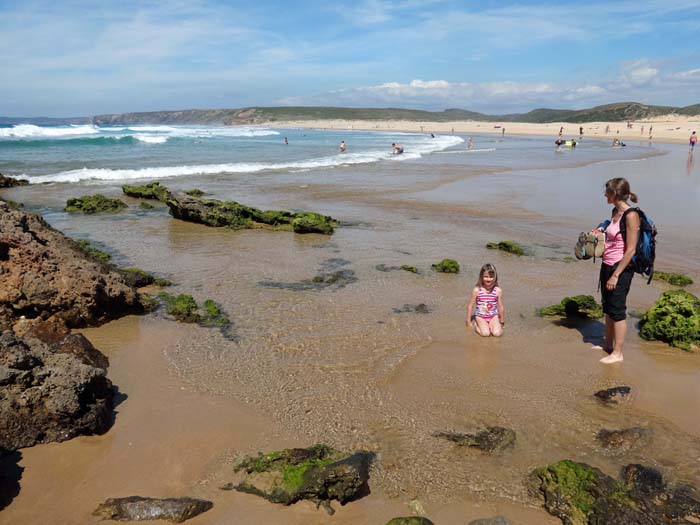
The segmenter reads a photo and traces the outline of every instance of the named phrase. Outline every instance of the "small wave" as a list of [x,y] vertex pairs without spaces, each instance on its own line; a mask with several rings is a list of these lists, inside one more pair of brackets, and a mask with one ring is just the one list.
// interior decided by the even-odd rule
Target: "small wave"
[[19,139],[40,137],[49,138],[56,138],[68,136],[96,134],[100,132],[95,126],[87,125],[64,127],[42,127],[30,124],[15,125],[11,128],[0,128],[0,138]]
[[203,138],[226,137],[253,137],[279,135],[281,132],[265,128],[239,127],[228,126],[224,127],[192,127],[152,126],[131,126],[125,129],[139,133],[147,132],[153,132],[166,134],[170,136],[184,138]]
[[168,136],[158,135],[136,134],[132,137],[139,141],[151,144],[162,144],[168,141]]

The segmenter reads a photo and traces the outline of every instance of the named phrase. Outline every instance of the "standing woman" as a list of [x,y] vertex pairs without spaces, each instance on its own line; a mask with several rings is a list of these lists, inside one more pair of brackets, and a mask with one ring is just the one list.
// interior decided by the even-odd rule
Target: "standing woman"
[[[599,361],[606,364],[623,361],[623,346],[627,330],[626,319],[626,301],[634,273],[634,269],[630,263],[635,253],[639,235],[640,219],[639,215],[627,201],[637,202],[637,196],[631,192],[629,182],[623,178],[613,178],[606,182],[605,193],[608,204],[614,204],[611,222],[605,233],[606,239],[600,274],[600,284],[602,295],[603,311],[605,315],[605,339],[602,347],[596,347],[606,351],[610,354]],[[620,230],[621,221],[625,221],[626,234],[624,239]]]

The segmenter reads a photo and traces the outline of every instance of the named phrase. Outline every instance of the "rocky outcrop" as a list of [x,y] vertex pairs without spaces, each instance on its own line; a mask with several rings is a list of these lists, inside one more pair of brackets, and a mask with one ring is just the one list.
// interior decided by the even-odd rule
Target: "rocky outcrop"
[[354,500],[366,494],[370,465],[374,457],[372,453],[361,451],[350,454],[341,452],[325,445],[318,444],[306,449],[293,448],[254,457],[244,457],[237,463],[236,471],[244,471],[245,477],[235,488],[236,490],[260,496],[272,502],[289,505],[303,499],[314,501],[319,505],[324,505],[331,512],[330,501],[336,500],[343,504]]
[[116,212],[128,207],[123,201],[107,197],[101,194],[97,194],[68,199],[66,204],[65,211],[72,212],[80,212],[88,214],[111,212]]
[[432,264],[432,268],[436,271],[442,273],[459,273],[460,269],[460,266],[458,262],[452,259],[444,259],[438,263]]
[[631,392],[631,387],[627,386],[617,386],[614,387],[598,391],[593,395],[600,401],[608,405],[615,405],[619,402],[627,399]]
[[6,188],[18,186],[24,186],[29,184],[29,181],[25,179],[18,179],[6,176],[5,176],[0,173],[0,188]]
[[694,351],[700,349],[700,299],[691,293],[681,290],[672,290],[663,293],[652,308],[645,313],[640,322],[640,336],[647,340],[659,340],[687,351]]
[[697,523],[700,518],[700,494],[692,487],[685,485],[670,487],[664,482],[661,473],[651,468],[640,465],[628,465],[623,468],[621,481],[616,480],[590,465],[565,460],[533,471],[527,480],[530,493],[544,499],[544,507],[551,514],[561,519],[565,525],[655,525],[665,523],[675,523],[684,524]]
[[39,215],[12,209],[0,201],[0,329],[7,329],[23,316],[29,319],[39,318],[46,319],[54,315],[61,316],[69,327],[95,325],[128,313],[143,311],[140,298],[135,289],[129,286],[121,274],[95,260],[91,260],[73,241],[47,224]]
[[516,434],[512,429],[494,426],[495,427],[489,427],[473,433],[439,432],[433,434],[434,437],[443,438],[456,443],[461,446],[467,446],[477,448],[485,452],[500,452],[504,450],[515,446]]
[[160,499],[136,496],[120,498],[110,498],[100,505],[92,514],[106,520],[129,521],[164,520],[174,523],[181,523],[213,508],[213,503],[206,500],[190,498],[174,498]]
[[596,302],[595,298],[589,295],[576,295],[578,296],[566,297],[559,303],[539,310],[540,316],[556,316],[570,318],[599,319],[603,314],[601,305]]
[[151,199],[159,200],[165,202],[170,196],[170,191],[164,186],[162,186],[158,181],[144,185],[122,185],[122,190],[125,195],[136,198]]
[[105,372],[106,358],[96,350],[80,335],[68,335],[51,344],[44,343],[35,337],[27,336],[22,338],[6,330],[0,337],[0,448],[15,449],[32,446],[36,444],[67,440],[79,435],[99,434],[105,431],[110,427],[113,401],[113,388]]

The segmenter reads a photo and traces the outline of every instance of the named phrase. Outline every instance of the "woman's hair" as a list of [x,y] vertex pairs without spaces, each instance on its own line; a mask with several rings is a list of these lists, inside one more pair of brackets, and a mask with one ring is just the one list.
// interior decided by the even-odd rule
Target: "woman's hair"
[[629,182],[624,178],[614,178],[607,181],[605,187],[606,194],[614,194],[616,199],[616,200],[625,201],[630,200],[634,203],[638,203],[637,195],[631,192]]
[[484,274],[488,274],[493,276],[494,278],[492,289],[498,286],[498,277],[496,269],[494,265],[488,263],[483,265],[480,271],[478,280],[477,285],[479,287],[484,287],[483,282],[483,278]]

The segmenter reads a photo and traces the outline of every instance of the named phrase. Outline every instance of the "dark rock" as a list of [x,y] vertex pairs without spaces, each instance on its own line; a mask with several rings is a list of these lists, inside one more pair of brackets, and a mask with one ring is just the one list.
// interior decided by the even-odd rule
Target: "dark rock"
[[623,483],[588,465],[565,460],[533,471],[528,479],[528,485],[531,492],[544,498],[544,507],[551,514],[559,518],[567,525],[654,525],[668,523],[697,523],[700,518],[700,502],[694,489],[686,485],[671,488],[667,487],[658,471],[639,465],[629,465],[623,469]]
[[205,500],[190,498],[174,498],[160,499],[136,496],[122,498],[110,498],[100,505],[92,514],[106,520],[129,521],[164,520],[176,523],[181,523],[213,508],[213,503]]
[[449,432],[438,432],[433,434],[434,437],[443,438],[456,443],[461,446],[465,446],[474,447],[486,452],[500,452],[508,448],[514,448],[517,434],[513,430],[501,427],[488,427],[472,434]]
[[81,212],[86,214],[90,214],[106,212],[116,212],[128,207],[122,200],[109,198],[101,194],[96,194],[68,199],[66,204],[65,211],[72,212]]
[[487,249],[493,249],[516,255],[521,256],[525,254],[525,250],[521,246],[516,243],[512,241],[501,241],[497,243],[493,242],[485,244]]
[[576,295],[578,296],[566,297],[558,304],[543,308],[539,310],[539,314],[543,316],[557,316],[571,318],[599,319],[603,314],[601,305],[597,303],[595,299],[589,295]]
[[0,447],[0,511],[7,507],[20,492],[20,483],[24,468],[19,465],[22,455],[20,452],[7,450]]
[[57,344],[50,345],[33,338],[23,339],[6,330],[0,337],[0,368],[10,372],[0,390],[0,447],[14,449],[32,446],[36,444],[67,440],[76,436],[102,433],[110,427],[113,402],[113,390],[104,368],[85,364],[98,352],[88,343],[90,349],[82,353],[73,350],[87,340],[68,341],[63,349]]
[[368,492],[369,467],[374,457],[370,452],[361,451],[350,454],[341,452],[324,445],[318,444],[306,449],[288,449],[254,457],[243,458],[236,466],[236,471],[245,471],[245,478],[237,485],[236,490],[257,495],[276,503],[289,505],[303,499],[314,501],[319,505],[329,505],[331,500],[336,500],[343,504],[359,498]]
[[604,448],[618,452],[626,452],[643,444],[651,438],[652,433],[651,429],[638,427],[626,428],[628,429],[614,430],[601,429],[595,436]]
[[0,202],[0,325],[0,329],[8,329],[23,316],[28,319],[41,318],[46,319],[58,313],[68,327],[96,325],[123,315],[142,312],[143,306],[136,290],[127,284],[123,276],[109,267],[88,257],[73,241],[48,225],[39,215],[11,209]]
[[388,266],[384,264],[379,264],[375,266],[375,269],[382,272],[386,272],[397,271],[401,270],[401,266]]
[[6,176],[0,174],[0,188],[6,188],[20,186],[24,186],[29,184],[29,181],[25,179],[18,179]]
[[664,341],[673,346],[689,351],[700,349],[700,299],[694,295],[682,290],[672,290],[663,293],[652,308],[643,316],[640,322],[640,335],[643,339]]
[[425,303],[421,303],[416,305],[406,304],[400,308],[393,308],[393,313],[410,313],[427,314],[431,312],[429,308]]
[[597,398],[604,403],[609,405],[618,404],[618,402],[624,400],[629,396],[631,389],[629,386],[618,386],[598,391],[593,395]]
[[318,274],[311,279],[307,279],[297,282],[272,281],[268,280],[260,281],[257,284],[262,287],[285,289],[296,291],[318,291],[327,288],[339,289],[358,281],[353,270],[346,269],[330,272],[330,273],[323,271]]
[[154,182],[143,186],[135,185],[122,185],[122,190],[125,195],[136,198],[159,200],[165,202],[171,195],[169,190],[158,182]]
[[411,516],[409,517],[399,517],[391,519],[386,525],[434,525],[434,523],[430,520],[428,518],[415,516]]
[[154,206],[147,202],[143,201],[139,204],[139,208],[145,210],[149,210],[154,209]]
[[485,518],[473,520],[468,523],[468,525],[511,525],[511,522],[502,516],[498,516],[493,518]]
[[169,280],[157,277],[145,271],[138,268],[125,268],[116,270],[123,275],[127,283],[130,286],[137,288],[146,287],[144,286],[154,285],[162,287],[169,286],[172,284]]
[[444,259],[438,263],[433,264],[432,268],[441,273],[459,273],[460,269],[459,263],[452,259]]

